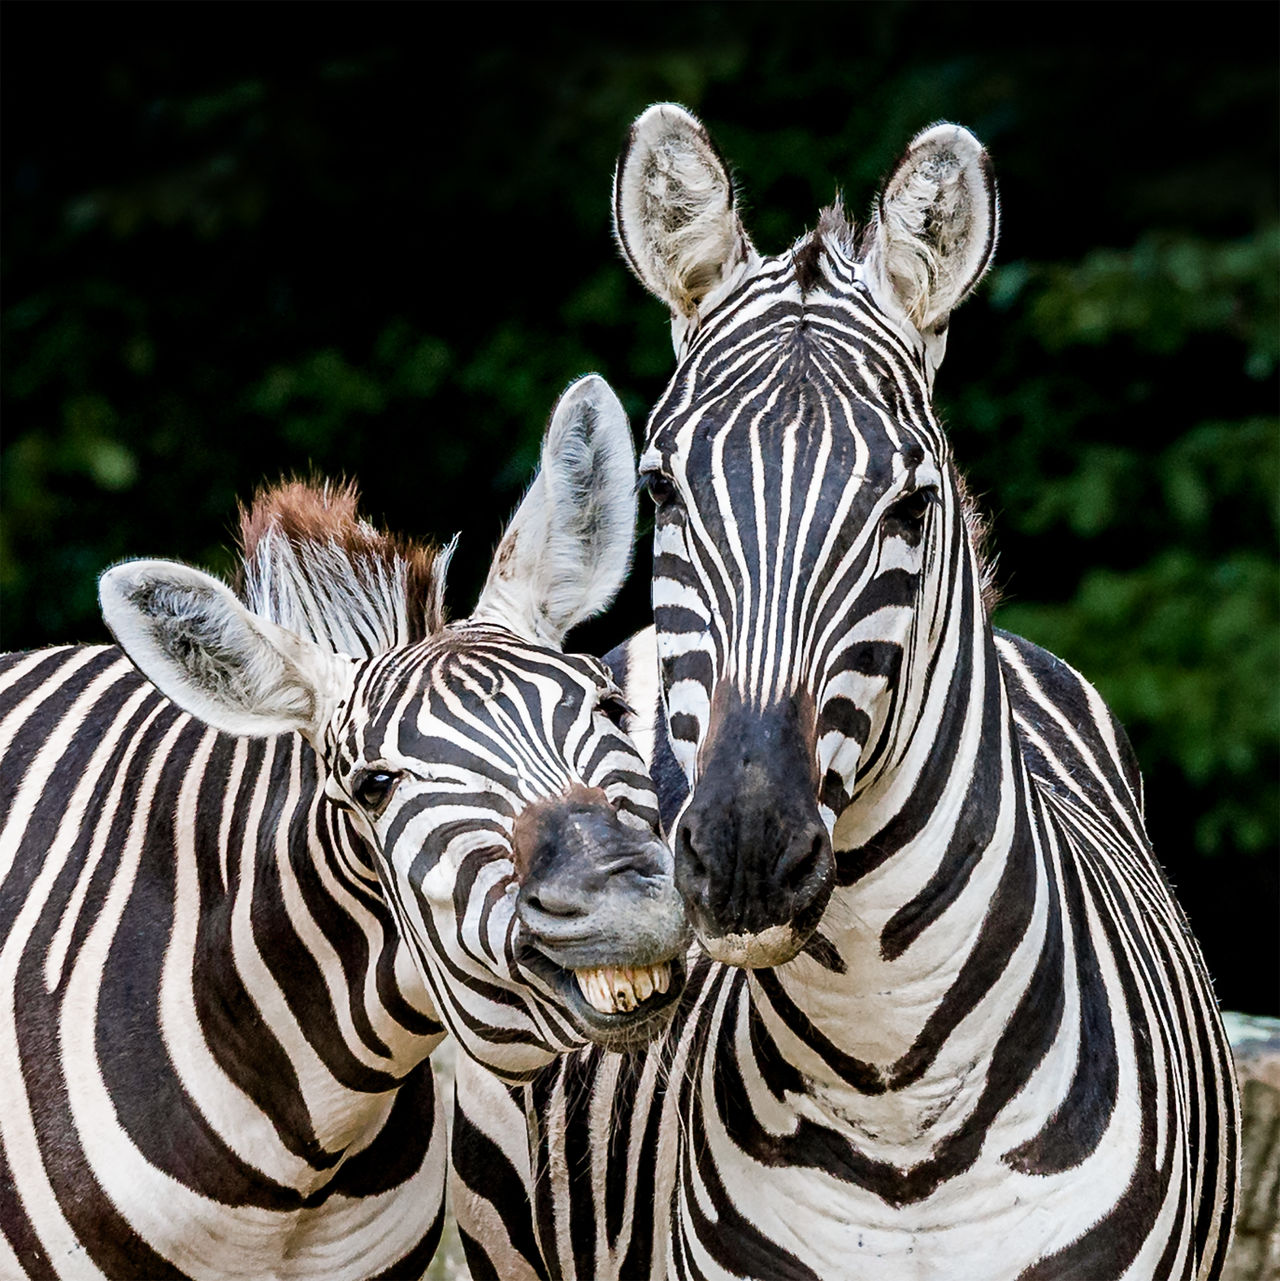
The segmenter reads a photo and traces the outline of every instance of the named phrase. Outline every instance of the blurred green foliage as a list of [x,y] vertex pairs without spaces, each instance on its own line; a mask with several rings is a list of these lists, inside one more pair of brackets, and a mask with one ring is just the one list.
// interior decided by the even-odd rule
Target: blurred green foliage
[[[625,271],[609,238],[609,173],[628,124],[651,100],[678,99],[703,115],[740,177],[747,227],[767,253],[789,244],[841,187],[851,211],[863,210],[910,134],[939,117],[964,121],[989,144],[1001,184],[1004,226],[996,271],[955,320],[937,393],[960,463],[993,515],[1006,601],[996,621],[1052,648],[1097,683],[1128,728],[1146,772],[1149,822],[1228,1004],[1274,1012],[1280,793],[1277,380],[1280,219],[1277,209],[1277,10],[1249,4],[1125,7],[880,4],[569,6],[312,7],[274,36],[243,7],[147,8],[147,23],[119,22],[113,8],[76,10],[74,42],[59,6],[8,7],[3,93],[3,455],[0,476],[0,638],[6,649],[105,637],[94,601],[96,574],[124,555],[168,555],[228,571],[235,505],[264,480],[311,469],[360,477],[370,515],[401,531],[444,538],[463,530],[451,594],[455,613],[470,607],[503,520],[527,482],[553,398],[573,376],[597,368],[612,380],[638,425],[672,368],[666,318]],[[605,648],[647,618],[647,550],[642,539],[636,573],[612,615],[578,634],[583,647]]]
[[[989,383],[972,384],[956,396],[954,417],[992,440],[969,473],[988,494],[999,494],[998,544],[1016,530],[1043,548],[1042,568],[1033,582],[1025,569],[1013,577],[997,623],[1043,644],[1090,676],[1129,729],[1150,782],[1177,778],[1182,786],[1159,791],[1153,823],[1209,856],[1242,854],[1273,862],[1280,839],[1280,595],[1276,551],[1280,520],[1280,419],[1275,414],[1275,376],[1280,360],[1280,225],[1269,221],[1245,238],[1216,240],[1151,231],[1128,249],[1096,249],[1071,264],[1012,263],[993,272],[989,305],[1019,316],[1024,326],[1012,345],[1024,374],[1009,370],[1020,390],[1009,396]],[[1071,572],[1056,584],[1046,574],[1064,537],[1072,538]],[[1093,564],[1079,563],[1091,545],[1101,547]],[[999,447],[1005,441],[1017,442],[1013,459]]]

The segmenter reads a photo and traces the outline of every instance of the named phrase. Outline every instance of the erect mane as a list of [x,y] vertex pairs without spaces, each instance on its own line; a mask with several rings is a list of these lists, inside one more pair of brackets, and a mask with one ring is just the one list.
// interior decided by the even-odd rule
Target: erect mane
[[961,506],[961,513],[971,546],[974,552],[983,608],[989,618],[1000,601],[1001,593],[997,580],[997,559],[991,548],[991,531],[989,519],[970,490],[963,474],[953,464],[952,469]]
[[792,247],[791,251],[797,279],[803,293],[807,294],[823,277],[821,265],[824,256],[830,248],[851,260],[856,254],[856,228],[845,212],[841,199],[837,196],[833,204],[821,210],[816,227],[799,238]]
[[294,480],[259,490],[249,508],[239,508],[242,555],[241,595],[253,613],[355,658],[371,657],[394,647],[420,640],[444,627],[443,583],[450,551],[379,531],[359,516],[357,484]]

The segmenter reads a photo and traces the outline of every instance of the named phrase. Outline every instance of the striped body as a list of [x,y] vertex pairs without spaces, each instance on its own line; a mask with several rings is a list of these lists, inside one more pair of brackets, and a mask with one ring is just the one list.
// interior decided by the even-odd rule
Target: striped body
[[786,254],[762,259],[739,227],[726,172],[698,123],[666,105],[641,116],[618,171],[618,234],[638,276],[673,308],[678,369],[651,416],[639,467],[655,501],[654,632],[610,658],[642,723],[682,889],[703,949],[667,1040],[630,1065],[591,1051],[552,1067],[518,1100],[461,1076],[455,1174],[466,1182],[469,1150],[521,1106],[534,1119],[527,1168],[512,1160],[508,1178],[533,1180],[541,1266],[552,1276],[1014,1281],[1212,1278],[1222,1271],[1236,1197],[1238,1106],[1229,1051],[1202,958],[1146,840],[1137,767],[1123,732],[1091,685],[1052,655],[990,627],[978,522],[929,401],[951,309],[980,276],[994,244],[994,192],[985,153],[966,131],[939,124],[912,142],[859,242],[838,207]]
[[165,698],[113,647],[77,647],[6,657],[0,673],[0,776],[5,780],[0,858],[0,990],[4,994],[0,1124],[7,1178],[0,1179],[4,1236],[32,1276],[367,1276],[420,1274],[434,1251],[442,1224],[445,1163],[442,1116],[427,1056],[445,1031],[397,932],[374,870],[348,819],[324,805],[316,755],[300,737],[242,740],[206,728]]
[[[527,1182],[535,1195],[531,1274],[563,1277],[1008,1278],[1214,1277],[1222,1269],[1236,1189],[1236,1108],[1229,1055],[1196,946],[1141,835],[1140,780],[1126,739],[1090,685],[1046,651],[997,632],[992,645],[1010,773],[1021,776],[1008,847],[962,873],[967,885],[920,895],[919,870],[890,857],[833,896],[819,936],[839,952],[843,975],[820,963],[818,948],[774,970],[749,971],[700,958],[668,1037],[637,1061],[591,1049],[551,1067],[517,1099],[462,1065],[454,1179],[478,1181],[474,1151],[505,1170],[503,1205]],[[518,1228],[459,1198],[462,1227],[508,1260]],[[530,1157],[509,1150],[504,1162],[474,1133],[518,1126],[525,1113],[536,1117]],[[941,881],[948,847],[925,827],[914,838]],[[653,644],[645,633],[612,661],[648,664]],[[654,686],[647,674],[625,684],[633,704]],[[923,922],[920,942],[885,960]],[[940,927],[947,932],[934,954],[921,951]],[[660,798],[678,810],[680,787]]]
[[542,468],[511,526],[472,621],[443,625],[441,555],[376,532],[356,517],[354,491],[291,484],[262,495],[243,521],[247,605],[215,578],[174,562],[134,561],[110,569],[99,584],[105,619],[124,648],[78,647],[0,658],[0,1274],[73,1277],[409,1278],[423,1274],[441,1235],[446,1158],[443,1113],[427,1057],[448,1030],[473,1059],[517,1082],[585,1043],[629,1044],[655,1035],[679,995],[686,928],[643,759],[620,729],[618,690],[600,661],[560,651],[562,632],[607,604],[624,577],[634,531],[635,465],[625,415],[602,379],[585,378],[561,397],[545,442]]

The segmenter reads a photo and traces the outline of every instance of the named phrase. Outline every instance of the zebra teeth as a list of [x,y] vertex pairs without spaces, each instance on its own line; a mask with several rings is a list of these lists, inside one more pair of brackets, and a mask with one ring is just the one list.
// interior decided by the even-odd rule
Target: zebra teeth
[[652,972],[648,967],[630,971],[632,989],[638,1001],[644,1001],[651,996],[655,988]]
[[600,969],[589,970],[575,970],[574,974],[580,991],[592,1007],[601,1013],[610,1014],[615,1012],[610,988],[605,977],[607,971]]
[[573,971],[580,991],[591,1006],[602,1014],[628,1013],[634,1010],[655,993],[666,993],[670,986],[670,966],[664,963],[656,966],[640,967],[603,967]]

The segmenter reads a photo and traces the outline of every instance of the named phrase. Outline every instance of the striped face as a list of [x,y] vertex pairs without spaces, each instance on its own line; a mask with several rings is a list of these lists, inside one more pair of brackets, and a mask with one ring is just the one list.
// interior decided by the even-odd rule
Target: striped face
[[[542,1066],[547,1052],[573,1049],[588,1040],[615,1046],[646,1040],[664,1025],[683,978],[678,956],[685,939],[684,912],[672,883],[670,855],[656,836],[657,802],[641,758],[617,725],[624,710],[617,690],[601,663],[527,642],[496,626],[463,624],[365,665],[325,736],[330,796],[357,814],[402,931],[446,1023],[473,1057],[489,1063],[493,1042],[502,1042],[501,1071],[510,1076]],[[528,1045],[526,1064],[515,1047]]]
[[653,603],[671,746],[693,788],[675,827],[676,876],[702,943],[716,959],[754,967],[784,963],[806,944],[841,876],[838,820],[908,751],[932,647],[942,635],[948,601],[962,599],[952,580],[973,570],[958,482],[930,405],[930,383],[944,347],[949,312],[983,272],[994,245],[994,197],[984,151],[966,130],[939,124],[915,139],[879,200],[875,221],[858,243],[839,206],[822,213],[817,230],[777,258],[761,258],[741,228],[727,171],[701,125],[680,108],[662,103],[638,119],[615,178],[618,240],[640,280],[672,308],[678,368],[650,420],[639,472],[656,506]]
[[[913,711],[902,679],[930,631],[962,517],[920,366],[857,284],[855,264],[830,247],[823,254],[823,287],[802,292],[790,254],[767,263],[697,332],[651,422],[639,469],[655,504],[654,612],[673,750],[696,787],[677,828],[679,872],[704,936],[725,938],[733,960],[749,936],[774,937],[785,951],[801,943],[822,913],[835,873],[828,837],[838,816],[888,761]],[[731,867],[741,887],[717,884],[716,870]]]
[[[500,1070],[509,1076],[541,1066],[548,1050],[574,1049],[588,1040],[616,1046],[646,1040],[664,1025],[683,978],[684,913],[671,878],[670,854],[656,837],[657,802],[640,757],[617,725],[626,708],[601,662],[530,643],[496,626],[463,624],[364,665],[325,737],[330,796],[357,815],[401,929],[447,1025],[481,1063],[493,1058],[488,1043],[505,1039]],[[514,1048],[528,1040],[528,1063],[522,1066]]]

